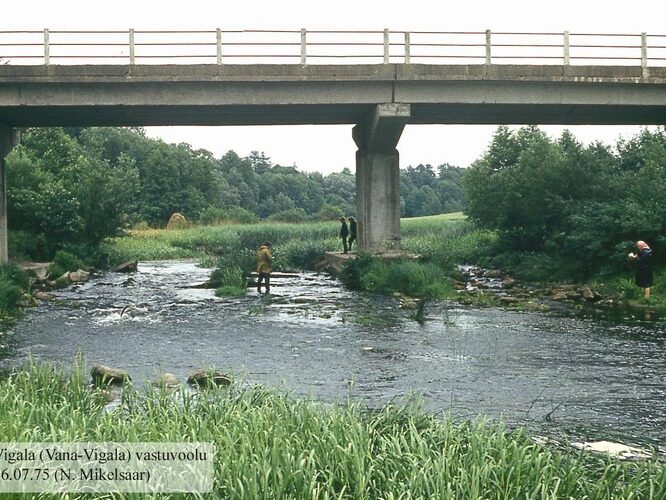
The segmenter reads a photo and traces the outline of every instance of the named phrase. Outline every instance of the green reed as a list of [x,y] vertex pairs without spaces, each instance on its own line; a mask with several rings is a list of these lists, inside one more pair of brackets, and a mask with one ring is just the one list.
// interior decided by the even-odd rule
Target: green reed
[[[626,463],[611,458],[537,444],[521,431],[509,431],[500,425],[483,422],[455,422],[449,418],[437,418],[421,410],[416,401],[388,405],[372,412],[353,402],[328,406],[309,400],[298,400],[263,388],[237,386],[195,394],[185,391],[173,395],[150,387],[144,390],[124,389],[121,405],[111,411],[105,410],[101,391],[86,386],[80,363],[69,373],[50,365],[31,365],[0,384],[0,437],[2,441],[40,442],[45,441],[146,441],[165,442],[198,441],[215,443],[215,490],[205,498],[246,499],[326,499],[337,498],[364,499],[470,499],[493,498],[499,499],[616,498],[659,499],[666,495],[666,469],[659,459]],[[182,494],[167,498],[186,498]]]

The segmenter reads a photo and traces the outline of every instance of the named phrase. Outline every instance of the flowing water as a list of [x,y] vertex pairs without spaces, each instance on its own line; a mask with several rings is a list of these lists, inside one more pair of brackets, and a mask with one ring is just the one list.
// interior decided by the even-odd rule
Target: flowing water
[[595,317],[573,317],[560,313],[519,312],[494,308],[478,308],[446,303],[429,303],[423,325],[413,319],[414,312],[400,309],[397,298],[350,292],[328,275],[309,273],[274,281],[270,296],[260,296],[251,288],[245,298],[217,299],[212,290],[187,288],[206,280],[210,271],[190,262],[144,262],[133,275],[106,273],[80,285],[55,293],[57,300],[34,307],[8,337],[10,347],[1,362],[4,368],[26,363],[30,358],[69,364],[82,352],[88,365],[99,363],[127,370],[137,384],[169,371],[184,381],[195,369],[213,367],[232,374],[243,383],[256,383],[324,401],[355,400],[373,408],[405,395],[418,394],[427,410],[448,413],[460,419],[481,415],[513,426],[526,426],[534,433],[590,439],[614,439],[629,443],[666,447],[666,323],[629,317],[613,321]]

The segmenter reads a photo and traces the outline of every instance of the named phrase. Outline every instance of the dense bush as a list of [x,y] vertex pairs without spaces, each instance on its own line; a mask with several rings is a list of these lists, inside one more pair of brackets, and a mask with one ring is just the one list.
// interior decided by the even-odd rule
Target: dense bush
[[233,296],[235,297],[245,295],[247,288],[247,282],[245,273],[239,266],[229,266],[231,267],[219,268],[212,273],[210,281],[215,283],[216,289],[216,295],[221,297],[228,296]]
[[83,269],[86,267],[86,263],[77,256],[65,251],[59,250],[55,255],[52,262],[49,267],[49,273],[52,278],[55,279],[61,276],[68,271],[76,271],[79,269]]
[[487,153],[464,173],[468,217],[483,227],[497,231],[500,237],[496,253],[516,253],[516,267],[529,273],[526,264],[533,262],[541,269],[540,275],[552,278],[584,280],[595,274],[610,275],[627,272],[626,255],[638,239],[647,240],[655,251],[657,263],[666,261],[666,129],[644,130],[632,140],[618,142],[616,150],[598,143],[583,147],[567,131],[555,142],[534,126],[513,131],[501,126],[496,133]]
[[452,291],[452,281],[440,267],[433,263],[426,263],[409,260],[402,260],[391,262],[383,261],[379,258],[364,254],[346,262],[338,277],[343,284],[352,290],[381,292],[385,293],[398,292],[415,297],[443,297]]
[[0,312],[4,317],[7,313],[14,314],[19,307],[23,297],[30,287],[30,278],[28,274],[15,265],[11,264],[0,264]]

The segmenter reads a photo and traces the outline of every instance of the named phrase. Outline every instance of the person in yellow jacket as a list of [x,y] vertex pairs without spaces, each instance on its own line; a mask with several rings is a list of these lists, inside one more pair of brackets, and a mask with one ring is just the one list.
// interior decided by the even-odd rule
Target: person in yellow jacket
[[270,273],[273,271],[271,266],[272,262],[271,244],[269,242],[265,242],[260,247],[256,254],[257,262],[257,274],[258,272],[257,289],[258,293],[261,293],[262,280],[263,282],[265,280],[266,295],[270,292]]

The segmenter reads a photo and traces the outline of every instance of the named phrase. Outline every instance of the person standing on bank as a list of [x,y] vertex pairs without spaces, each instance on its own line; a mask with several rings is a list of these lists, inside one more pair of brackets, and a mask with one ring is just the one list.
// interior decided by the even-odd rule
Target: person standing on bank
[[339,234],[339,236],[342,240],[343,246],[343,253],[346,254],[348,253],[347,238],[349,234],[349,231],[345,217],[340,217],[339,221],[341,222],[341,226]]
[[352,244],[356,241],[357,231],[357,224],[355,218],[351,215],[348,219],[349,227],[348,250],[352,252]]
[[635,270],[635,284],[644,289],[644,298],[650,298],[650,289],[653,284],[653,280],[652,261],[653,253],[648,244],[641,240],[636,242],[637,253],[629,253],[628,256],[633,262]]
[[257,271],[258,275],[257,282],[257,292],[261,294],[262,281],[265,281],[266,294],[270,293],[270,275],[272,271],[272,260],[271,245],[268,241],[261,245],[256,254],[257,264]]

